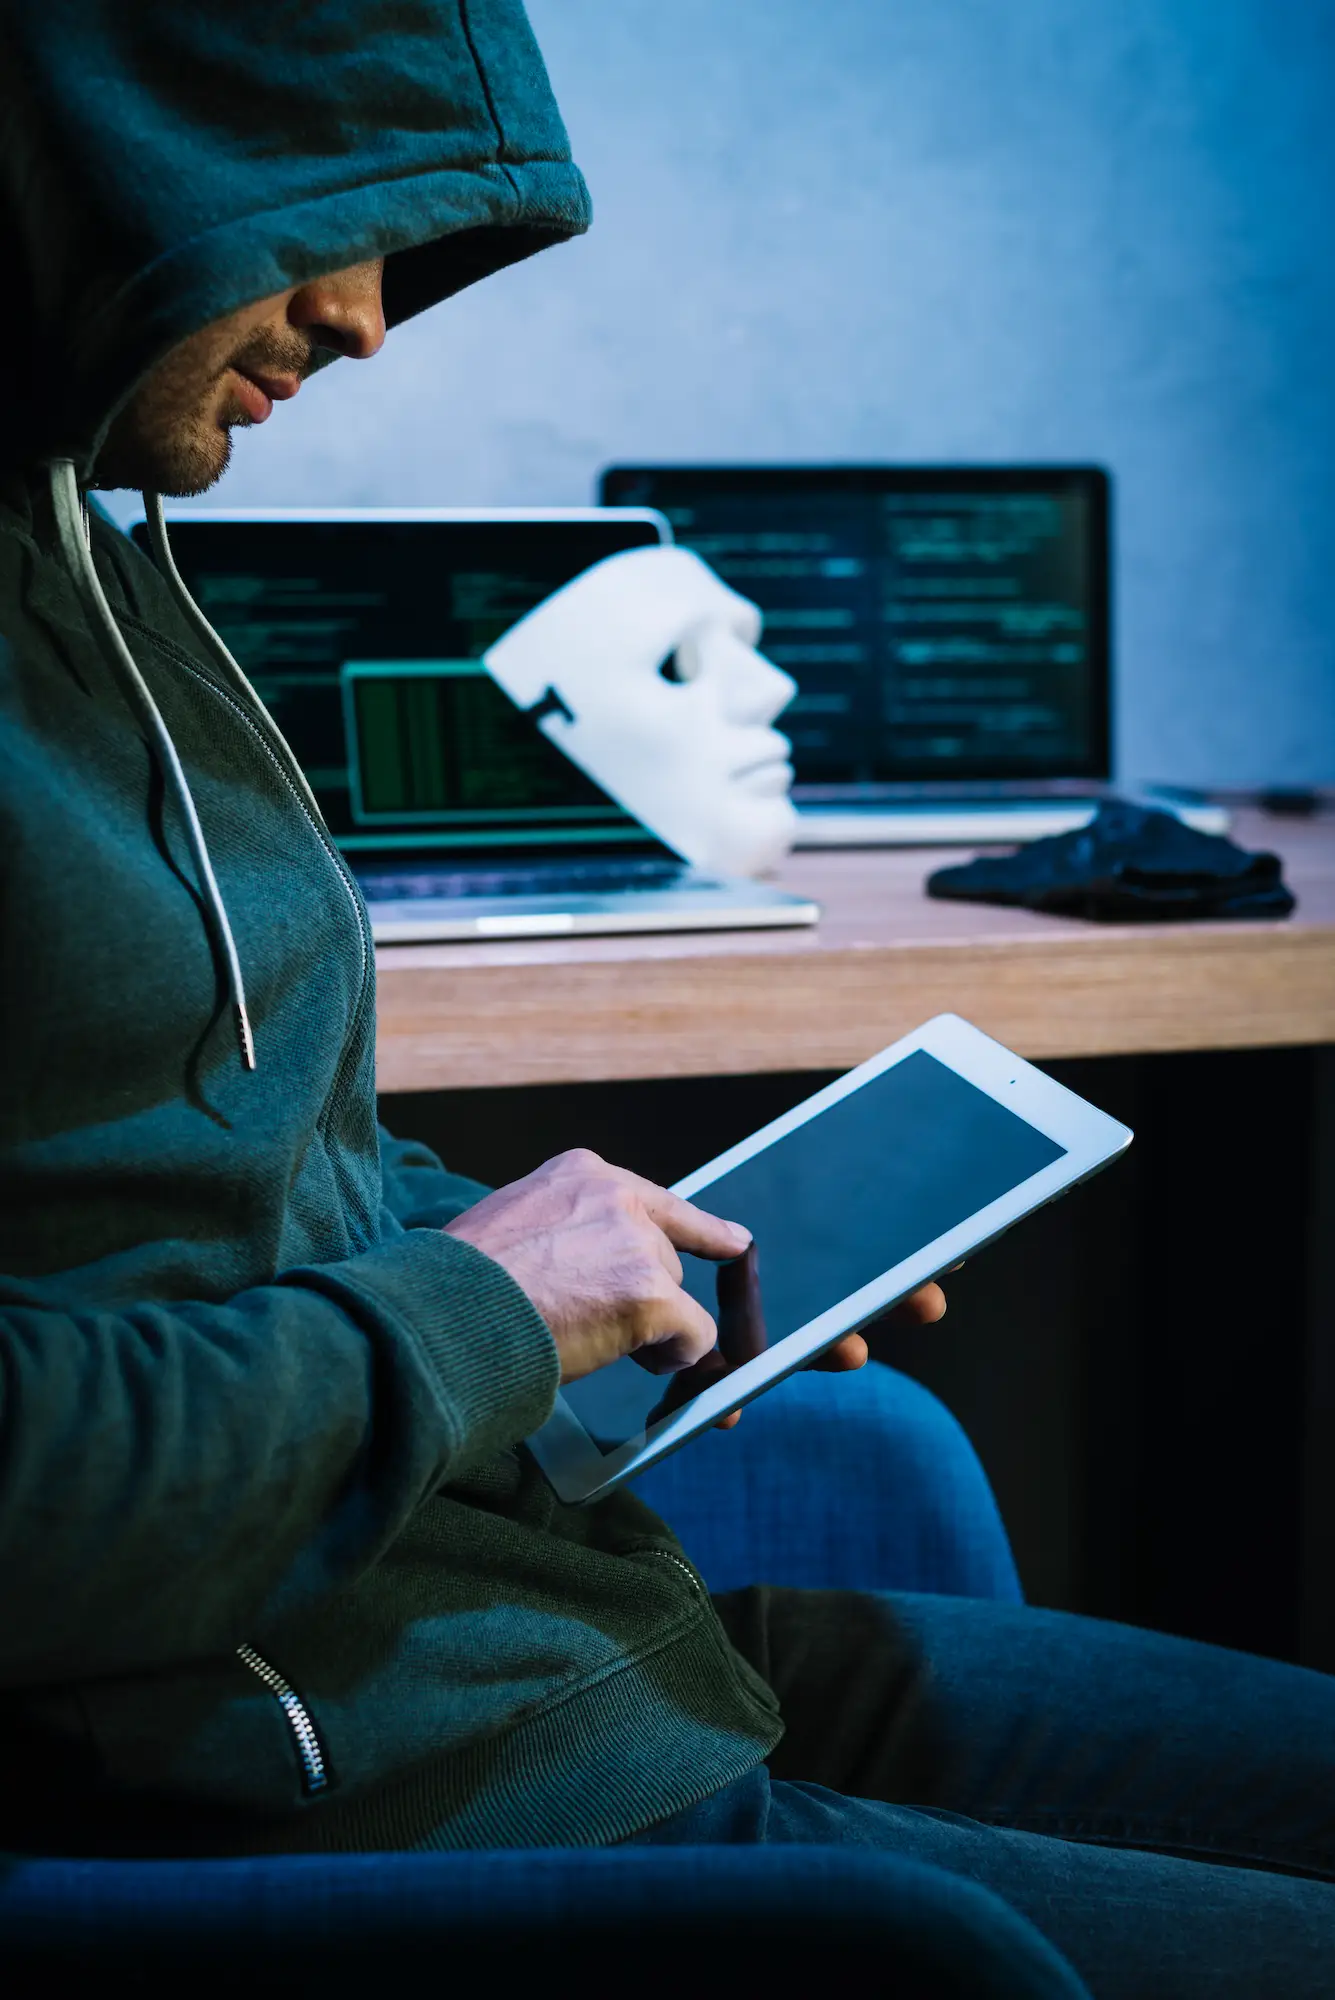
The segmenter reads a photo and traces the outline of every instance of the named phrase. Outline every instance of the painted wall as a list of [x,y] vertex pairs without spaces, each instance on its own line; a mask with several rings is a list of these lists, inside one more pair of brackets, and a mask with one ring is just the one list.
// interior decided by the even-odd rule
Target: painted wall
[[233,504],[584,502],[600,463],[617,459],[1099,459],[1118,485],[1119,764],[1124,775],[1222,783],[1335,781],[1335,0],[767,0],[529,0],[598,214],[591,237],[502,276],[398,334],[375,366],[331,370],[261,435],[242,439],[221,499]]

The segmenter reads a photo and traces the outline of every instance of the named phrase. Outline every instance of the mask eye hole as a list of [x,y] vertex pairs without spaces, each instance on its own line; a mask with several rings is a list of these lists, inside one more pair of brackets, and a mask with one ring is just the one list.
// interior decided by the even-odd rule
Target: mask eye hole
[[666,657],[659,665],[658,672],[661,678],[670,683],[675,684],[684,683],[687,677],[682,671],[678,656],[675,652]]

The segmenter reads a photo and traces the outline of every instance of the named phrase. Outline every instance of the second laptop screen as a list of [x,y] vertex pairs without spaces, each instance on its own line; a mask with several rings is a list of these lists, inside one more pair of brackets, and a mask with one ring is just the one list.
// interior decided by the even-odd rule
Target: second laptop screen
[[1012,472],[997,469],[757,468],[613,468],[601,480],[605,504],[653,506],[668,515],[677,541],[693,549],[765,613],[764,652],[797,680],[799,691],[780,724],[793,744],[797,783],[828,786],[1105,777],[1108,771],[1106,479],[1094,467]]

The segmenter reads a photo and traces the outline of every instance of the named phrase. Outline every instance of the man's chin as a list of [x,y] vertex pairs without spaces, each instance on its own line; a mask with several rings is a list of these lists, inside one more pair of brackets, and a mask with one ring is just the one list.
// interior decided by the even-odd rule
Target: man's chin
[[220,426],[210,426],[209,431],[152,442],[137,440],[132,443],[109,440],[95,467],[94,484],[103,490],[130,489],[157,493],[170,498],[194,497],[207,491],[220,480],[230,464],[232,445],[230,431]]

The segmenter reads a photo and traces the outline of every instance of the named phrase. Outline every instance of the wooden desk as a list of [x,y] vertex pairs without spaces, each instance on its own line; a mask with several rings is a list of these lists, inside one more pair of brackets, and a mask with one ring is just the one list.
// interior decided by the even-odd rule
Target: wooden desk
[[921,893],[924,874],[964,853],[896,849],[795,854],[779,876],[782,884],[820,900],[826,914],[814,930],[733,932],[382,948],[379,963],[379,1086],[382,1092],[847,1067],[939,1011],[959,1012],[1025,1056],[1041,1058],[1335,1043],[1335,815],[1304,822],[1243,813],[1234,828],[1240,844],[1281,851],[1299,909],[1284,923],[1103,926],[986,906],[932,902]]

